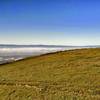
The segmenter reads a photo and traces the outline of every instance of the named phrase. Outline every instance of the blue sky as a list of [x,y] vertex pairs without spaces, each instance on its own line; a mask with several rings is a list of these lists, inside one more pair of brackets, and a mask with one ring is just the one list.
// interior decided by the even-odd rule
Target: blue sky
[[50,44],[71,45],[99,45],[100,43],[100,0],[0,0],[0,43],[3,44],[29,44]]

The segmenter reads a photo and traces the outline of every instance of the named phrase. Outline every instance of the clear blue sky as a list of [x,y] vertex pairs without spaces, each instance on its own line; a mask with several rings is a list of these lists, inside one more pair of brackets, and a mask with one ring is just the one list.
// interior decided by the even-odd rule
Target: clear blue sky
[[96,44],[99,45],[100,43],[100,0],[0,0],[0,44],[6,43],[11,44],[11,43],[16,44],[53,44],[72,45],[92,45]]

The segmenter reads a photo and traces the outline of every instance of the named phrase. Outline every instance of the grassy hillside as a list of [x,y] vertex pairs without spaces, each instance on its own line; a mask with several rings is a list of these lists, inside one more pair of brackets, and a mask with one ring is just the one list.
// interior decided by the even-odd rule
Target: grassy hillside
[[10,64],[0,65],[0,100],[100,100],[100,50],[99,48],[97,49],[89,49],[73,50],[61,52],[53,53],[55,54],[48,54],[36,57],[32,57],[24,60],[15,62]]

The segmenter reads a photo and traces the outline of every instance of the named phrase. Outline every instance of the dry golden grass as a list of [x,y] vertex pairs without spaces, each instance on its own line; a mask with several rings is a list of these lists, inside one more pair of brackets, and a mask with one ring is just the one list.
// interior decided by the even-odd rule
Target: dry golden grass
[[100,51],[99,47],[94,49],[87,49],[73,50],[60,52],[49,54],[44,55],[36,57],[31,57],[23,60],[8,64],[2,65],[0,67],[0,100],[100,100]]

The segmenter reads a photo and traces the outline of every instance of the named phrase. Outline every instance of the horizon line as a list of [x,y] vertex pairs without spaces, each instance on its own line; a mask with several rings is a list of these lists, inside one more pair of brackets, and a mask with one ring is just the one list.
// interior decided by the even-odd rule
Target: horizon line
[[4,44],[0,44],[1,45],[10,45],[14,46],[12,45],[21,46],[100,46],[100,44],[95,44],[97,45],[93,44],[95,45],[74,45],[66,44],[68,45],[63,44],[65,45],[61,44],[23,44],[11,43],[2,43]]

